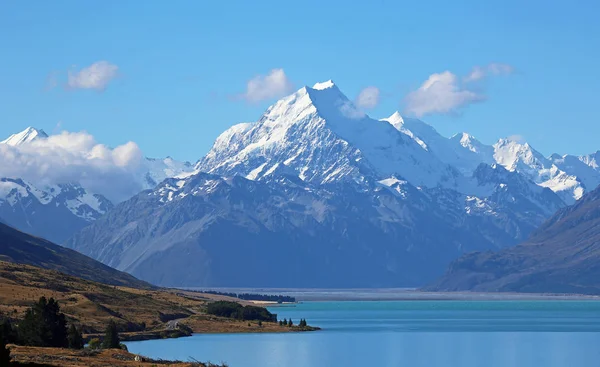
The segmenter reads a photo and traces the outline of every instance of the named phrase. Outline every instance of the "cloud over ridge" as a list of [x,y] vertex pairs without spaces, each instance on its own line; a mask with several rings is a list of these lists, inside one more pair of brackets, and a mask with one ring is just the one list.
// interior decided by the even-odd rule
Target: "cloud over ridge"
[[425,82],[417,89],[411,92],[405,97],[406,109],[406,113],[420,117],[432,114],[458,114],[463,109],[469,105],[487,100],[486,92],[481,88],[472,88],[471,84],[482,81],[491,76],[508,75],[514,73],[514,68],[508,64],[496,63],[492,63],[485,66],[475,66],[465,77],[461,78],[449,71],[431,74]]
[[124,200],[143,189],[143,183],[137,179],[142,168],[143,155],[136,143],[128,142],[112,149],[102,144],[97,143],[93,136],[85,132],[78,132],[74,133],[63,131],[62,133],[15,146],[0,143],[0,159],[3,163],[0,167],[0,177],[21,178],[31,182],[36,185],[52,185],[62,183],[76,182],[93,192],[105,195],[111,200],[117,202]]
[[259,75],[247,81],[246,92],[241,96],[246,100],[254,103],[275,98],[282,97],[293,91],[294,87],[293,83],[289,79],[282,68],[273,69],[266,75]]

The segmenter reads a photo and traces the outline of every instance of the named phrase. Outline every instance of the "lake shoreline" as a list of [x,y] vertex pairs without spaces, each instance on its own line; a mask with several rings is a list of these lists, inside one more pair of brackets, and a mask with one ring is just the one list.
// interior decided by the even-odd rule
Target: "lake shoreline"
[[346,289],[340,288],[325,289],[313,288],[219,288],[220,291],[255,292],[278,294],[295,297],[298,302],[279,304],[261,304],[267,307],[293,307],[297,304],[304,302],[335,301],[497,301],[567,300],[600,300],[600,295],[569,294],[551,293],[527,293],[505,292],[429,292],[416,289],[396,288],[350,288]]

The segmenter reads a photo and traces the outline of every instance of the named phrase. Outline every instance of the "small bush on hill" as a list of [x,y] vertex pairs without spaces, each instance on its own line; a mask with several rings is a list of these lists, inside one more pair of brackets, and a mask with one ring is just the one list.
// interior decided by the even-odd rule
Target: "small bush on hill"
[[91,350],[96,350],[101,349],[102,345],[102,344],[101,340],[97,338],[94,338],[89,341],[88,346]]

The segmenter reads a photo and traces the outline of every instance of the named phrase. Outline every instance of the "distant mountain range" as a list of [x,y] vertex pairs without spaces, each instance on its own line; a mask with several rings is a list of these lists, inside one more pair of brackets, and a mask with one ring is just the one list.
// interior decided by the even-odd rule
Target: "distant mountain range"
[[440,291],[462,291],[466,290],[492,292],[504,291],[519,292],[581,293],[600,294],[600,219],[600,188],[587,194],[574,205],[560,210],[532,234],[530,238],[522,244],[496,252],[481,252],[468,254],[453,262],[445,276],[426,289]]
[[[395,114],[377,121],[356,108],[331,80],[301,89],[275,103],[255,122],[235,125],[219,136],[210,151],[194,165],[170,159],[143,159],[140,171],[130,178],[146,190],[115,206],[103,196],[102,189],[94,192],[73,181],[51,185],[11,177],[0,179],[0,219],[20,229],[55,241],[154,284],[175,286],[372,287],[421,286],[441,276],[450,262],[471,251],[497,251],[524,241],[534,230],[558,210],[575,202],[600,184],[599,152],[586,156],[559,155],[543,156],[527,143],[505,138],[490,146],[465,133],[446,138],[426,123]],[[1,142],[14,146],[33,144],[49,137],[43,131],[29,128]]]
[[257,122],[235,125],[218,137],[209,153],[197,162],[194,174],[165,180],[155,188],[120,204],[69,240],[65,245],[155,284],[185,286],[359,287],[418,286],[432,281],[443,273],[448,263],[467,252],[503,249],[522,241],[538,226],[559,209],[579,199],[587,190],[600,182],[600,174],[592,158],[567,156],[546,158],[525,143],[502,139],[490,147],[465,133],[446,139],[421,120],[403,118],[397,112],[385,119],[374,120],[356,108],[332,81],[301,89],[270,107]]
[[75,232],[81,229],[98,218],[112,208],[113,204],[101,195],[88,193],[85,189],[76,184],[46,185],[42,190],[25,181],[17,179],[0,178],[0,216],[5,219],[5,223],[22,230],[59,243],[64,241]]
[[[102,192],[94,192],[88,188],[82,187],[79,183],[66,180],[55,184],[50,184],[43,182],[31,182],[21,178],[9,177],[0,177],[0,217],[4,218],[6,223],[21,230],[47,239],[57,243],[61,243],[78,231],[101,216],[113,207],[113,203],[104,196]],[[193,170],[193,166],[187,162],[180,162],[168,157],[164,159],[145,158],[142,162],[142,166],[137,177],[131,177],[138,182],[138,186],[144,189],[153,188],[167,177],[172,177]],[[44,131],[29,127],[22,132],[12,135],[0,143],[16,147],[34,143],[50,138]]]

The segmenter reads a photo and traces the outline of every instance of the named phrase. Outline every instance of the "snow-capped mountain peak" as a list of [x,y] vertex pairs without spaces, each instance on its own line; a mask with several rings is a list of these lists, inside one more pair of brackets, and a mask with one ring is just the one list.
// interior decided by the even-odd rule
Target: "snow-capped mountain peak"
[[388,122],[393,126],[400,130],[400,129],[404,124],[404,119],[398,111],[397,111],[387,118],[382,119],[383,121],[387,121]]
[[322,90],[330,88],[337,88],[334,82],[330,79],[330,80],[323,82],[316,83],[312,88],[313,89],[318,90]]
[[483,144],[473,136],[467,133],[463,132],[463,133],[456,134],[449,139],[456,142],[461,146],[467,149],[472,152],[477,153],[483,153],[484,150],[489,147]]
[[519,142],[509,139],[499,139],[498,141],[494,146],[494,156],[496,161],[510,171],[513,171],[517,169],[520,163],[537,168],[542,168],[546,162],[544,157],[535,151],[526,143],[523,144]]
[[44,130],[38,129],[31,127],[29,127],[21,132],[12,135],[8,138],[0,143],[1,144],[5,144],[13,146],[16,146],[34,141],[38,139],[44,139],[48,137]]
[[234,126],[219,137],[208,154],[196,166],[196,170],[225,175],[238,175],[254,180],[259,180],[276,172],[296,176],[305,181],[321,184],[348,180],[362,185],[368,176],[374,182],[391,176],[402,177],[419,186],[455,185],[456,173],[453,168],[443,163],[430,152],[386,121],[374,120],[357,108],[331,81],[316,84],[313,88],[305,86],[293,94],[280,100],[270,107],[256,123]]
[[558,193],[565,202],[569,204],[580,198],[583,194],[585,190],[581,182],[576,176],[569,174],[562,170],[552,161],[534,149],[527,143],[518,142],[512,139],[500,139],[494,146],[494,160],[510,171],[516,171],[524,175],[542,187],[547,187]]

